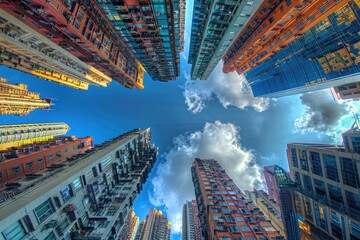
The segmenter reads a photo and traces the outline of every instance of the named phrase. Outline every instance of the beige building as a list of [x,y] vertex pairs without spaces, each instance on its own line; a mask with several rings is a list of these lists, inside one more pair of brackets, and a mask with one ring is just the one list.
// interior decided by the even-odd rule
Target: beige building
[[146,220],[141,222],[136,236],[136,240],[170,240],[171,228],[171,223],[167,221],[167,216],[162,213],[162,211],[152,208],[146,218]]

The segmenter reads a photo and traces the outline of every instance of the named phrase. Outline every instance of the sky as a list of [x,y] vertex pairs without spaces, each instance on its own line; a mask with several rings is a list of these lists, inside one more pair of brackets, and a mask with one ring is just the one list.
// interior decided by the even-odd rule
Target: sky
[[146,74],[144,83],[145,90],[127,89],[113,81],[108,88],[90,86],[88,92],[70,88],[4,67],[0,65],[0,77],[6,77],[10,83],[24,83],[28,85],[29,90],[40,93],[42,97],[52,97],[55,104],[50,111],[36,110],[25,116],[0,116],[0,124],[50,122],[66,122],[71,128],[69,134],[79,137],[92,136],[96,144],[135,128],[151,128],[153,142],[160,148],[157,161],[141,193],[137,198],[134,207],[137,214],[143,221],[152,206],[164,211],[172,223],[172,239],[181,239],[181,217],[182,207],[185,201],[195,198],[189,169],[195,157],[217,159],[234,181],[243,189],[264,188],[260,169],[266,165],[277,164],[287,169],[286,144],[293,142],[302,142],[341,143],[341,132],[349,128],[353,120],[352,111],[360,106],[355,102],[346,102],[342,104],[335,102],[329,90],[275,99],[254,98],[244,78],[234,73],[224,75],[221,70],[222,62],[217,66],[207,81],[194,81],[190,79],[190,66],[187,61],[192,1],[187,1],[185,45],[185,52],[181,54],[181,73],[177,80],[165,83],[154,81]]

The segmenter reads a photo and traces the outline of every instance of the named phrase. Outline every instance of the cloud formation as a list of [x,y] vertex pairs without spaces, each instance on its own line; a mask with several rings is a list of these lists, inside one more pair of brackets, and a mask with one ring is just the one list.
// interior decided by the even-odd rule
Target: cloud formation
[[243,76],[240,76],[236,73],[232,73],[226,74],[222,72],[223,63],[221,60],[210,76],[208,80],[204,81],[200,80],[192,81],[190,75],[185,75],[186,81],[183,94],[189,111],[196,113],[201,112],[206,106],[208,102],[215,98],[217,98],[224,107],[233,106],[242,109],[252,108],[259,112],[265,111],[269,105],[269,99],[263,98],[254,98],[251,89]]
[[152,204],[157,207],[165,205],[169,218],[173,225],[173,232],[177,233],[181,232],[181,223],[182,207],[186,200],[190,200],[194,198],[194,193],[190,169],[195,157],[206,159],[216,159],[240,188],[245,189],[262,188],[262,179],[260,173],[260,168],[255,160],[253,150],[248,150],[241,146],[239,133],[237,127],[230,123],[223,123],[217,121],[213,123],[206,123],[202,130],[176,137],[172,148],[162,156],[166,160],[161,163],[157,169],[156,176],[151,180],[154,190],[149,197]]
[[314,92],[301,95],[300,99],[302,103],[305,107],[305,111],[296,119],[294,124],[297,128],[304,129],[308,131],[325,131],[330,130],[337,126],[339,121],[341,117],[347,113],[345,106],[340,104],[336,103],[329,92],[319,91],[321,92]]

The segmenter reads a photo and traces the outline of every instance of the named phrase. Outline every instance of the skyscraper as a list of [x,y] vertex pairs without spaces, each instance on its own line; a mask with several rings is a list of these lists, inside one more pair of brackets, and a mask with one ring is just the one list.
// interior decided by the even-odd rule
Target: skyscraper
[[162,0],[158,1],[150,0],[128,0],[122,1],[114,0],[106,1],[96,0],[99,6],[109,19],[116,30],[138,59],[142,62],[145,69],[154,80],[166,81],[175,79],[179,74],[179,69],[180,59],[179,61],[180,41],[179,35],[180,33],[179,0]]
[[186,7],[186,0],[179,0],[179,9],[180,7],[179,14],[179,27],[180,31],[179,36],[179,52],[183,52],[184,51],[185,37],[184,33],[185,31],[185,25]]
[[92,137],[77,138],[73,137],[59,137],[42,142],[24,145],[16,147],[12,147],[6,150],[0,151],[0,189],[4,188],[6,184],[18,183],[22,180],[35,178],[41,176],[46,176],[49,171],[56,172],[54,171],[59,171],[63,168],[66,161],[74,161],[77,154],[83,154],[92,149]]
[[193,200],[192,201],[188,201],[184,204],[183,208],[182,221],[182,240],[201,240],[201,228],[199,219],[197,215],[197,207],[196,202],[197,201]]
[[91,151],[81,155],[66,164],[60,173],[50,174],[25,182],[20,186],[13,186],[5,191],[0,192],[0,224],[1,239],[9,239],[18,238],[57,239],[61,238],[78,240],[82,239],[118,239],[135,199],[140,192],[155,162],[157,154],[157,149],[150,141],[150,129],[137,129],[95,146]]
[[167,221],[167,216],[162,213],[162,211],[152,208],[147,216],[145,221],[141,222],[135,239],[138,240],[168,240],[170,239],[171,227],[171,223]]
[[254,202],[248,199],[244,193],[233,181],[226,173],[225,171],[216,160],[207,160],[195,159],[191,169],[194,186],[199,218],[203,230],[202,234],[205,239],[249,239],[253,238],[260,239],[284,239],[276,230],[270,222],[266,218],[259,208],[255,206]]
[[261,0],[251,1],[226,1],[218,0],[214,1],[196,0],[194,2],[191,33],[189,57],[189,61],[192,65],[191,74],[191,79],[199,79],[206,80],[219,62],[241,30],[246,29],[244,27],[261,3]]
[[100,86],[107,86],[113,78],[127,88],[143,88],[143,79],[144,69],[135,56],[122,40],[108,18],[100,10],[94,0],[70,1],[57,1],[33,0],[31,1],[1,1],[0,6],[2,33],[1,43],[2,64],[24,71],[43,78],[81,89],[87,89],[89,83]]
[[5,150],[12,147],[16,147],[27,144],[32,144],[38,142],[46,141],[53,138],[58,135],[66,134],[70,128],[67,124],[63,123],[35,123],[33,124],[16,124],[0,125],[0,150]]
[[347,84],[338,86],[331,88],[331,90],[332,94],[335,99],[336,100],[340,102],[344,100],[352,99],[353,100],[359,100],[360,98],[360,82],[356,82],[356,83]]
[[274,165],[270,166],[265,166],[263,171],[269,197],[269,198],[274,200],[276,204],[280,207],[281,203],[279,193],[279,189],[277,181],[277,177],[275,174],[275,170],[276,166]]
[[287,145],[287,153],[291,177],[299,185],[299,190],[294,192],[295,209],[299,216],[300,234],[311,239],[360,239],[360,196],[359,192],[360,184],[360,147],[360,134],[359,127],[355,123],[351,129],[343,133],[343,141],[344,145],[328,144],[320,144],[292,143]]
[[136,231],[139,225],[139,217],[136,216],[134,211],[132,210],[131,210],[126,220],[125,221],[124,226],[120,234],[119,240],[133,240],[135,237]]
[[318,0],[314,1],[290,0],[284,2],[280,1],[264,2],[259,8],[224,56],[224,72],[236,71],[240,74],[244,74],[250,85],[255,96],[277,97],[318,90],[358,81],[359,65],[359,45],[360,37],[357,33],[360,27],[357,23],[360,10],[358,1],[332,1]]
[[41,99],[39,93],[29,92],[27,89],[27,85],[21,84],[13,84],[7,83],[6,79],[0,77],[0,114],[7,115],[13,114],[22,116],[27,115],[32,111],[38,108],[45,109],[49,109],[51,105],[51,99]]

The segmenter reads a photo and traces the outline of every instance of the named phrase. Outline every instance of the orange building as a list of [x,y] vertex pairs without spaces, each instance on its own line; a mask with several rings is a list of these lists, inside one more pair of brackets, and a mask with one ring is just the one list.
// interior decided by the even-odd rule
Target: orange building
[[73,137],[60,137],[48,140],[48,141],[14,147],[0,152],[0,189],[5,187],[6,184],[17,182],[22,179],[29,178],[33,178],[38,176],[38,174],[45,175],[47,171],[52,171],[58,168],[62,168],[67,162],[70,162],[75,155],[84,153],[88,150],[92,150],[92,137],[77,138]]
[[223,71],[226,73],[236,71],[240,74],[244,74],[286,46],[297,37],[302,35],[311,28],[326,18],[332,13],[346,4],[349,0],[334,1],[318,0],[311,1],[303,0],[289,0],[283,1],[268,0],[263,2],[256,12],[233,43],[223,58],[224,62]]
[[[111,24],[109,20],[101,11],[98,7],[95,0],[71,1],[49,0],[34,0],[30,1],[1,1],[0,8],[3,12],[15,17],[7,20],[25,24],[45,39],[44,41],[49,40],[59,46],[70,54],[69,59],[73,56],[77,57],[79,62],[83,62],[93,67],[90,71],[95,71],[101,78],[96,80],[91,78],[91,80],[96,82],[98,85],[105,86],[110,82],[108,77],[119,82],[124,86],[130,88],[143,88],[144,68],[124,42]],[[31,74],[48,79],[55,78],[54,73],[42,69],[38,70],[34,70]],[[41,48],[40,40],[38,36],[34,39],[22,40],[26,44],[31,44],[31,47]],[[44,51],[48,54],[53,55],[54,48],[47,46],[40,51]],[[68,61],[68,66],[73,67],[77,64]]]

